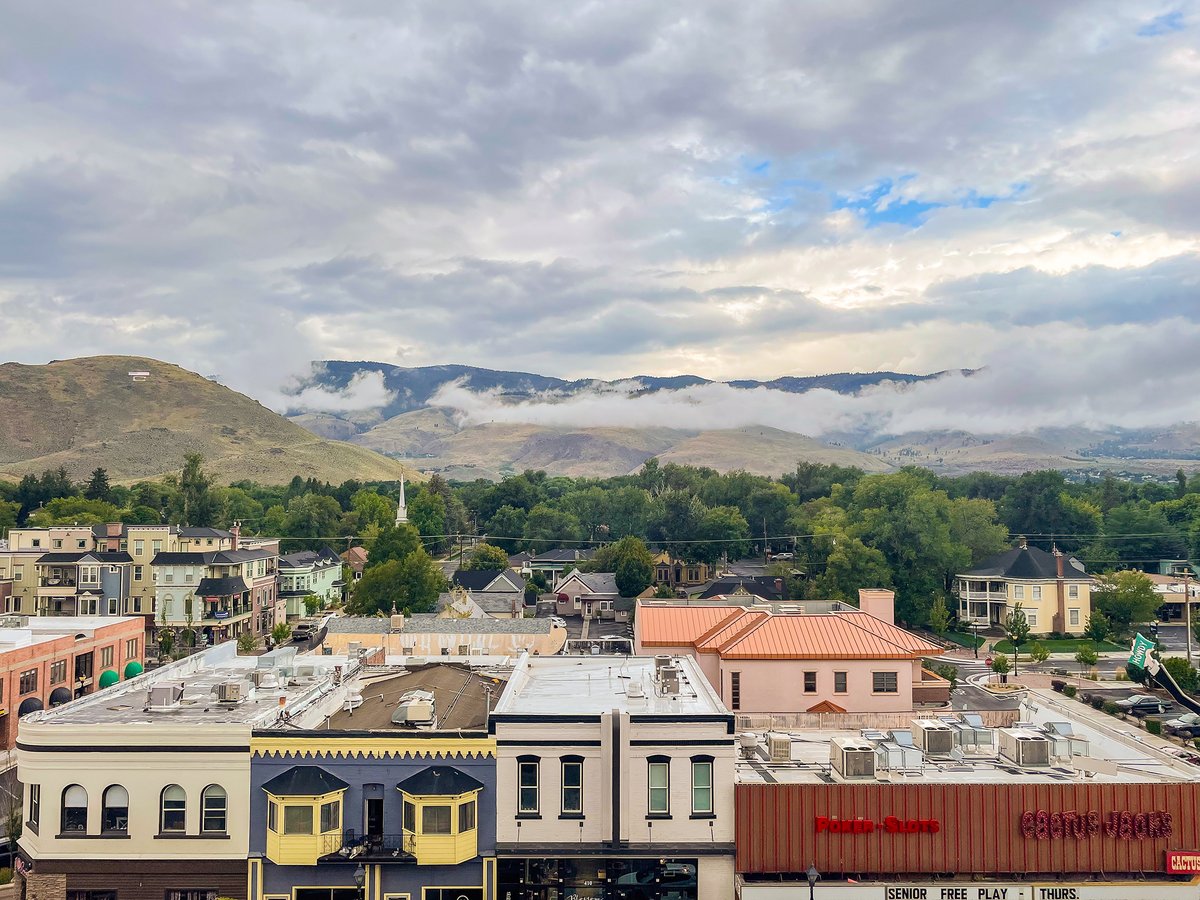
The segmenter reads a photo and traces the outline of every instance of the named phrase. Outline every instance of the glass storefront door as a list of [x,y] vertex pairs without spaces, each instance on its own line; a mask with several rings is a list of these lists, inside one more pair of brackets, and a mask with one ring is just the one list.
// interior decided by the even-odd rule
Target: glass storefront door
[[696,900],[698,863],[696,859],[567,857],[532,859],[500,859],[497,865],[497,900]]

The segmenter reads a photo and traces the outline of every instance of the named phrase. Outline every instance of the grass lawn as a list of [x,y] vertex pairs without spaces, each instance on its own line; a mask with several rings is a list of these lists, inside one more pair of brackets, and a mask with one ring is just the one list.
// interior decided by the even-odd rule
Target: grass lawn
[[[1044,639],[1039,641],[1050,653],[1075,653],[1083,646],[1094,646],[1099,652],[1128,651],[1128,647],[1104,641],[1093,644],[1090,639],[1082,638],[1074,639],[1060,639],[1056,640]],[[1010,641],[1006,639],[996,642],[995,651],[1000,653],[1009,654],[1013,653],[1013,647]],[[1031,640],[1021,645],[1021,654],[1026,657],[1030,649],[1035,642]]]
[[938,636],[945,640],[967,648],[972,649],[977,646],[981,647],[985,642],[984,638],[974,636],[953,631],[948,631]]

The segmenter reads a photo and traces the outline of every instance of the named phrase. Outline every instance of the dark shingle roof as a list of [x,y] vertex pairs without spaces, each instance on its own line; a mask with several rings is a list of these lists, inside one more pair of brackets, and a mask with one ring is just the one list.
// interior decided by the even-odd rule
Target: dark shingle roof
[[61,552],[44,554],[37,559],[37,564],[71,564],[88,561],[94,561],[100,563],[132,563],[132,558],[127,552],[112,552],[82,551],[71,553]]
[[238,576],[230,576],[218,578],[205,578],[201,579],[195,591],[196,595],[203,597],[225,596],[244,593],[250,589],[242,577]]
[[[1036,547],[1017,547],[984,560],[980,565],[962,574],[966,576],[991,577],[1001,577],[1037,580],[1057,580],[1057,561],[1055,555]],[[1063,557],[1063,578],[1071,580],[1086,580],[1090,579],[1082,564],[1073,557]]]
[[493,592],[505,591],[503,576],[508,575],[507,581],[512,584],[511,593],[523,593],[524,579],[516,572],[510,569],[470,570],[460,570],[454,573],[452,582],[472,591],[485,591],[498,579],[502,579],[499,584],[491,588]]
[[318,766],[295,766],[263,784],[263,790],[277,796],[313,796],[347,788],[348,783]]
[[221,565],[236,564],[274,557],[274,553],[268,550],[223,550],[225,551],[161,552],[156,554],[152,560],[152,565],[202,565],[217,564]]
[[470,791],[479,790],[484,787],[482,782],[454,767],[444,766],[427,768],[398,783],[397,788],[406,793],[414,795],[439,795],[443,796],[463,794]]
[[199,527],[185,526],[180,528],[179,535],[185,538],[219,538],[228,539],[232,538],[232,532],[220,529],[208,527]]
[[767,600],[781,600],[785,599],[784,593],[776,583],[777,579],[773,576],[732,576],[716,579],[711,582],[696,596],[700,599],[706,599],[722,595],[735,594],[740,587],[749,593]]

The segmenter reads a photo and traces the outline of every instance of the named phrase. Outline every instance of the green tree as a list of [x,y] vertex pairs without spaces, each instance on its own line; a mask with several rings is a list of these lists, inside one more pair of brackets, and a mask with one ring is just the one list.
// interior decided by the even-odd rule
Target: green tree
[[288,641],[292,633],[292,626],[285,622],[281,622],[274,625],[271,631],[271,638],[276,645],[280,645]]
[[418,490],[408,504],[408,513],[409,521],[425,539],[428,546],[436,552],[441,552],[449,545],[446,536],[446,505],[441,495],[426,490]]
[[254,634],[249,631],[244,631],[237,637],[237,646],[240,653],[247,654],[253,652],[257,645],[257,640]]
[[390,500],[371,490],[363,489],[353,493],[350,502],[351,510],[357,514],[357,526],[361,529],[373,524],[382,529],[394,523],[395,515],[395,508]]
[[622,597],[633,597],[638,595],[653,582],[653,556],[644,542],[636,536],[628,535],[616,542],[600,548],[584,568],[588,572],[614,572],[618,589]]
[[203,471],[203,456],[197,452],[186,455],[182,471],[178,479],[179,497],[179,506],[178,510],[182,523],[198,527],[211,527],[216,525],[221,515],[218,498],[210,491],[214,479]]
[[335,499],[326,495],[309,493],[294,498],[288,503],[283,532],[288,539],[287,544],[289,550],[302,549],[316,550],[328,542],[330,538],[336,537],[337,528],[341,513],[341,508]]
[[1029,654],[1032,661],[1036,664],[1040,664],[1046,662],[1050,655],[1049,649],[1039,641],[1035,641],[1031,647]]
[[1160,603],[1153,589],[1153,584],[1144,573],[1130,570],[1099,576],[1091,594],[1093,605],[1109,619],[1113,633],[1122,637],[1127,636],[1133,627],[1152,620]]
[[1013,671],[1016,675],[1020,646],[1028,640],[1030,633],[1030,627],[1021,603],[1017,602],[1010,613],[1005,617],[1004,624],[1005,631],[1014,648],[1013,661]]
[[1007,683],[1010,669],[1010,664],[1007,656],[1003,654],[996,654],[992,660],[991,667],[993,672],[1000,675],[1002,683]]
[[68,497],[52,499],[43,507],[32,513],[28,518],[26,524],[31,527],[47,527],[52,525],[73,524],[90,525],[121,521],[121,510],[112,504],[104,501],[86,499],[82,497]]
[[311,593],[304,597],[303,601],[305,608],[305,614],[310,617],[314,616],[322,607],[322,599]]
[[488,542],[511,554],[516,552],[521,548],[527,515],[526,510],[509,505],[505,505],[497,509],[488,524]]
[[1107,639],[1111,631],[1111,625],[1108,619],[1104,614],[1098,610],[1094,610],[1089,616],[1085,624],[1084,636],[1088,638],[1097,644]]
[[1161,661],[1163,665],[1180,688],[1190,694],[1195,694],[1200,688],[1200,678],[1195,667],[1191,666],[1184,657],[1169,657]]
[[939,594],[933,602],[930,612],[930,626],[934,633],[940,635],[945,633],[949,624],[950,617],[946,602],[945,597]]
[[1145,502],[1128,502],[1110,509],[1104,518],[1104,541],[1120,561],[1127,564],[1149,560],[1175,558],[1186,552],[1186,542],[1183,534],[1173,526],[1162,508]]
[[412,525],[402,524],[385,527],[369,548],[369,557],[364,569],[369,570],[391,561],[400,561],[421,547],[420,535]]
[[508,555],[500,548],[487,543],[479,543],[474,549],[464,568],[468,570],[492,570],[508,568]]
[[112,491],[106,470],[98,466],[92,473],[83,491],[84,497],[90,500],[106,502],[112,502]]
[[998,508],[1001,520],[1008,528],[1011,534],[1028,536],[1030,543],[1048,551],[1053,543],[1070,552],[1075,552],[1100,531],[1100,512],[1098,508],[1069,495],[1063,473],[1056,471],[1040,471],[1024,474],[1015,480],[1005,492]]
[[17,521],[20,510],[20,504],[15,501],[0,501],[0,538],[7,537],[8,531],[17,525]]
[[370,615],[390,612],[392,606],[410,613],[430,612],[436,609],[438,595],[446,586],[440,570],[423,548],[418,548],[401,560],[391,559],[365,571],[362,578],[356,583],[351,600],[347,605],[347,612],[358,615]]
[[715,563],[723,558],[738,559],[749,553],[749,527],[746,519],[736,506],[715,506],[704,511],[698,524],[698,537],[706,543],[695,545],[683,554],[685,558],[690,558],[702,562]]
[[1008,548],[1008,532],[1006,527],[998,522],[995,504],[991,500],[959,498],[950,502],[949,513],[950,540],[967,548],[973,564]]
[[1098,653],[1095,648],[1087,645],[1081,645],[1075,655],[1075,660],[1080,668],[1080,678],[1082,678],[1085,670],[1089,669],[1097,664],[1099,657]]
[[580,540],[582,532],[579,522],[572,514],[556,509],[549,505],[542,503],[536,505],[529,512],[525,522],[524,533],[525,542],[537,551],[550,549],[565,544],[571,544]]
[[676,597],[675,592],[667,583],[662,583],[657,586],[653,596],[658,599],[668,599]]

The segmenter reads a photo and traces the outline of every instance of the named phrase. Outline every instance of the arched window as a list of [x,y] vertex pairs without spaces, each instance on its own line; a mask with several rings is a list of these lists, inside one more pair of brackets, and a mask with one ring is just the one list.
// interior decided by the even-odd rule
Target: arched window
[[127,791],[122,785],[110,785],[104,792],[102,800],[102,817],[101,828],[103,832],[112,832],[123,833],[128,831],[128,814],[129,800]]
[[183,833],[186,828],[186,793],[180,785],[169,785],[162,791],[160,806],[160,833]]
[[86,790],[78,784],[73,784],[64,789],[62,799],[61,820],[60,829],[61,833],[74,832],[84,833],[87,829],[87,813],[88,799]]
[[224,833],[227,829],[227,793],[220,785],[210,785],[203,790],[202,797],[202,832],[215,833]]

